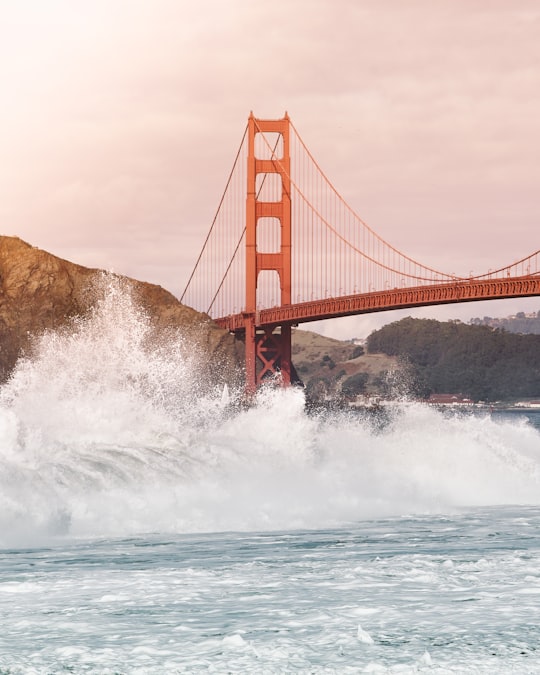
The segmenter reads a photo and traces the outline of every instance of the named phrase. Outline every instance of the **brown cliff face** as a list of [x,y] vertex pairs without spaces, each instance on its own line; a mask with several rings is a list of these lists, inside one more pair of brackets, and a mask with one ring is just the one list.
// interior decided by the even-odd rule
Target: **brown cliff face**
[[[97,298],[92,289],[104,275],[103,271],[79,266],[40,250],[14,237],[0,236],[0,382],[7,379],[21,353],[31,353],[33,339],[45,331],[65,328],[74,317],[84,317],[94,306]],[[128,287],[134,300],[147,314],[154,328],[156,340],[168,332],[178,330],[201,352],[203,365],[201,376],[211,383],[227,382],[234,385],[241,375],[239,347],[233,337],[213,323],[209,317],[181,304],[172,294],[159,286],[123,277],[123,281]]]

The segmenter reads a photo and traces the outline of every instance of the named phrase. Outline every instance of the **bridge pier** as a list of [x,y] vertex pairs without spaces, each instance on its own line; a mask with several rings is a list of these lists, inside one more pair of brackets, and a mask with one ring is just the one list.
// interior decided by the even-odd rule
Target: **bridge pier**
[[245,353],[246,375],[246,394],[254,394],[256,390],[266,379],[279,376],[281,386],[289,386],[293,381],[293,374],[294,370],[291,359],[291,340],[292,332],[290,324],[283,324],[279,326],[263,326],[257,327],[254,320],[246,319],[245,324]]

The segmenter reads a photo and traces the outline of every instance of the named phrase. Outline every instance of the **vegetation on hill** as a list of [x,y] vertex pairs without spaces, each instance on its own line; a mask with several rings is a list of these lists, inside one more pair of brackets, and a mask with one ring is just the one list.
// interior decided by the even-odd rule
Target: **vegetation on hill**
[[342,341],[326,337],[310,331],[294,330],[292,348],[294,365],[300,378],[306,387],[307,395],[313,399],[344,396],[353,397],[359,394],[383,394],[389,373],[397,369],[397,359],[383,354],[366,354],[363,347],[351,341]]
[[515,334],[481,325],[467,325],[460,322],[439,322],[435,320],[407,318],[387,325],[372,333],[367,340],[368,353],[383,353],[390,356],[398,357],[411,374],[417,395],[427,396],[431,393],[460,393],[475,400],[490,401],[540,397],[540,335],[525,335]]

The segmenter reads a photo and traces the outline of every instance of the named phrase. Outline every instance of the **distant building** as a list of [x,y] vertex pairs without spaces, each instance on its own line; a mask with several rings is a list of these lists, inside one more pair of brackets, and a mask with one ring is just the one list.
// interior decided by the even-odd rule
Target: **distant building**
[[472,405],[475,403],[470,399],[465,397],[461,394],[437,393],[439,394],[431,394],[427,402],[433,405]]
[[470,320],[469,323],[472,325],[482,325],[491,327],[493,329],[502,329],[510,333],[533,334],[540,334],[540,312],[522,312],[503,318],[494,318],[486,316],[482,319],[477,317]]

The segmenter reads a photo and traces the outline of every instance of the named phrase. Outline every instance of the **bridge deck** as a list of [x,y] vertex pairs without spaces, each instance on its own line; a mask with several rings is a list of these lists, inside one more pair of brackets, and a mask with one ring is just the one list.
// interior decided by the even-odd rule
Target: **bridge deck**
[[[319,320],[383,311],[424,306],[509,298],[540,295],[540,274],[517,277],[486,279],[475,279],[400,289],[396,288],[388,290],[313,301],[259,310],[255,316],[255,325],[260,326],[303,323]],[[214,320],[218,325],[232,332],[244,330],[247,318],[252,316],[244,313],[239,313]]]

